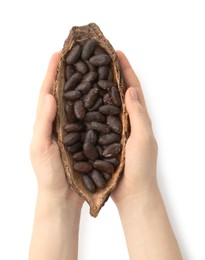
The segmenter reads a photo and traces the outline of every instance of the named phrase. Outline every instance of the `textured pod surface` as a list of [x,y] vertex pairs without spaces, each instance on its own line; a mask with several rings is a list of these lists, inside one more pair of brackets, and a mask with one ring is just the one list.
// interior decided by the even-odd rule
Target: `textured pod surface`
[[[56,128],[58,143],[61,155],[62,162],[64,167],[67,179],[72,189],[85,198],[90,206],[90,214],[96,218],[101,208],[112,192],[116,187],[123,171],[125,159],[125,146],[128,136],[128,118],[125,107],[124,98],[125,89],[120,71],[117,55],[109,42],[104,36],[96,24],[92,23],[85,26],[77,27],[72,28],[62,50],[57,70],[54,93],[57,103]],[[79,123],[70,125],[75,121],[77,111],[80,115],[81,124],[84,124],[93,131],[103,124],[105,129],[111,127],[105,123],[96,122],[95,120],[103,121],[103,116],[98,113],[90,114],[84,117],[84,115],[78,107],[75,112],[72,112],[72,104],[65,100],[65,91],[70,91],[78,88],[85,97],[85,109],[92,111],[102,105],[102,99],[100,95],[104,95],[103,88],[112,89],[111,96],[115,96],[114,103],[115,107],[113,113],[113,107],[106,107],[101,109],[106,117],[108,113],[112,118],[116,111],[120,111],[118,115],[121,124],[120,135],[120,144],[121,150],[119,156],[119,163],[110,167],[108,172],[102,172],[102,177],[95,174],[93,178],[94,182],[90,177],[82,174],[84,165],[74,162],[75,157],[84,159],[82,152],[83,146],[78,134],[74,135],[77,140],[75,144],[69,139],[68,134],[74,128],[83,128]],[[88,68],[90,72],[96,68],[96,71],[100,71],[99,80],[104,80],[107,76],[109,81],[114,82],[114,91],[111,83],[104,82],[97,96],[95,89],[96,85],[90,89],[89,83],[83,83],[89,81],[93,85],[96,80],[96,73],[87,73]],[[93,145],[85,145],[84,148],[87,151],[92,148],[92,159],[96,157],[96,153],[101,155],[99,146],[97,144],[98,152],[94,151]],[[104,167],[106,169],[107,165],[103,166],[99,162],[93,163],[93,167],[100,169]],[[72,92],[68,94],[71,103],[77,94]],[[108,134],[108,130],[104,129],[104,131],[97,131],[97,135]],[[84,64],[79,62],[80,58],[88,59]],[[71,107],[69,111],[70,116],[68,121],[68,106]],[[91,170],[92,166],[87,166],[86,171]],[[74,72],[73,68],[78,69],[76,73],[74,77]],[[106,185],[102,182],[103,178],[107,181]],[[115,87],[119,92],[119,96],[115,94],[116,90]],[[101,187],[94,188],[94,183]],[[94,42],[97,46],[94,50],[93,46]],[[87,121],[94,120],[91,122],[85,122],[85,117]],[[88,140],[88,135],[86,136],[85,140]],[[91,38],[92,42],[88,43]],[[108,54],[109,58],[104,55]]]

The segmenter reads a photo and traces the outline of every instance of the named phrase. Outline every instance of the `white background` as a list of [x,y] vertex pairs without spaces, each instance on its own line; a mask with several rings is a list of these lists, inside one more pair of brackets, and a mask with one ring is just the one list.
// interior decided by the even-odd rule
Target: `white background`
[[[115,48],[123,50],[129,58],[141,81],[152,120],[155,133],[159,146],[158,175],[160,186],[168,211],[169,215],[185,260],[200,260],[205,259],[204,241],[205,227],[205,212],[204,208],[205,192],[205,57],[205,9],[203,0],[179,0],[101,1],[88,0],[84,1],[66,1],[60,0],[56,1],[2,0],[0,4],[0,137],[0,236],[1,245],[0,259],[17,260],[27,259],[32,227],[37,188],[36,182],[29,158],[29,145],[32,133],[36,104],[41,83],[45,73],[49,59],[52,53],[61,49],[64,41],[72,26],[96,22]],[[97,219],[91,218],[88,213],[88,208],[85,204],[82,213],[79,252],[79,260],[124,259],[129,259],[121,226],[116,208],[110,199],[100,213]]]

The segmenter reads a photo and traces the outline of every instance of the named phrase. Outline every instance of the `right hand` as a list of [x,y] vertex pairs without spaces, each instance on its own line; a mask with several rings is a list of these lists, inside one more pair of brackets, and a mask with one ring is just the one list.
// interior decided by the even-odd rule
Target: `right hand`
[[127,89],[125,97],[125,102],[131,125],[131,133],[126,145],[126,154],[124,174],[116,190],[113,192],[112,197],[117,206],[127,199],[129,197],[136,196],[140,196],[151,189],[157,186],[156,177],[157,146],[157,144],[152,129],[151,121],[149,116],[140,84],[138,79],[125,55],[121,52],[118,52],[118,55],[123,76]]

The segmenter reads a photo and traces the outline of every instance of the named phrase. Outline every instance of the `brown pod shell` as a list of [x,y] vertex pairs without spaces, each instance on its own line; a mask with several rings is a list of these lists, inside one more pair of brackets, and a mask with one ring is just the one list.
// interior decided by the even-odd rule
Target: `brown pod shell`
[[[77,192],[79,195],[83,196],[90,206],[90,214],[95,217],[97,216],[101,208],[107,200],[111,193],[117,186],[124,168],[125,158],[125,147],[129,132],[127,111],[126,113],[124,98],[125,87],[123,82],[117,55],[111,44],[109,42],[104,36],[97,25],[92,23],[85,26],[75,27],[72,28],[61,52],[56,75],[54,94],[57,104],[56,126],[57,138],[62,161],[68,182],[73,190]],[[120,115],[122,125],[121,140],[121,144],[122,150],[120,156],[120,161],[119,165],[112,174],[111,178],[104,189],[97,189],[95,193],[89,192],[84,185],[83,181],[82,174],[74,170],[73,166],[74,164],[72,154],[68,152],[67,147],[63,142],[64,137],[66,134],[63,127],[67,124],[67,119],[64,107],[66,100],[63,99],[64,94],[65,78],[66,58],[75,44],[83,45],[88,39],[93,39],[108,55],[110,59],[110,65],[112,69],[113,81],[118,89],[119,91],[122,104]],[[74,62],[69,62],[69,64]]]

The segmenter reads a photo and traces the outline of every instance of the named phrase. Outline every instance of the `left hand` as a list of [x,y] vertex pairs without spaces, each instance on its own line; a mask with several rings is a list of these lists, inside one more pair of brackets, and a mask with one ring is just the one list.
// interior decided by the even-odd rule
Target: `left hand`
[[77,205],[82,206],[84,200],[78,195],[70,189],[66,179],[64,169],[62,163],[58,146],[52,135],[52,125],[55,118],[56,112],[56,102],[54,96],[52,95],[53,91],[55,77],[57,65],[59,57],[59,53],[55,53],[51,58],[48,68],[46,76],[44,80],[41,88],[37,111],[36,120],[34,128],[33,137],[31,142],[30,151],[31,160],[36,176],[38,184],[38,192],[41,194],[46,194],[50,197],[70,200]]

